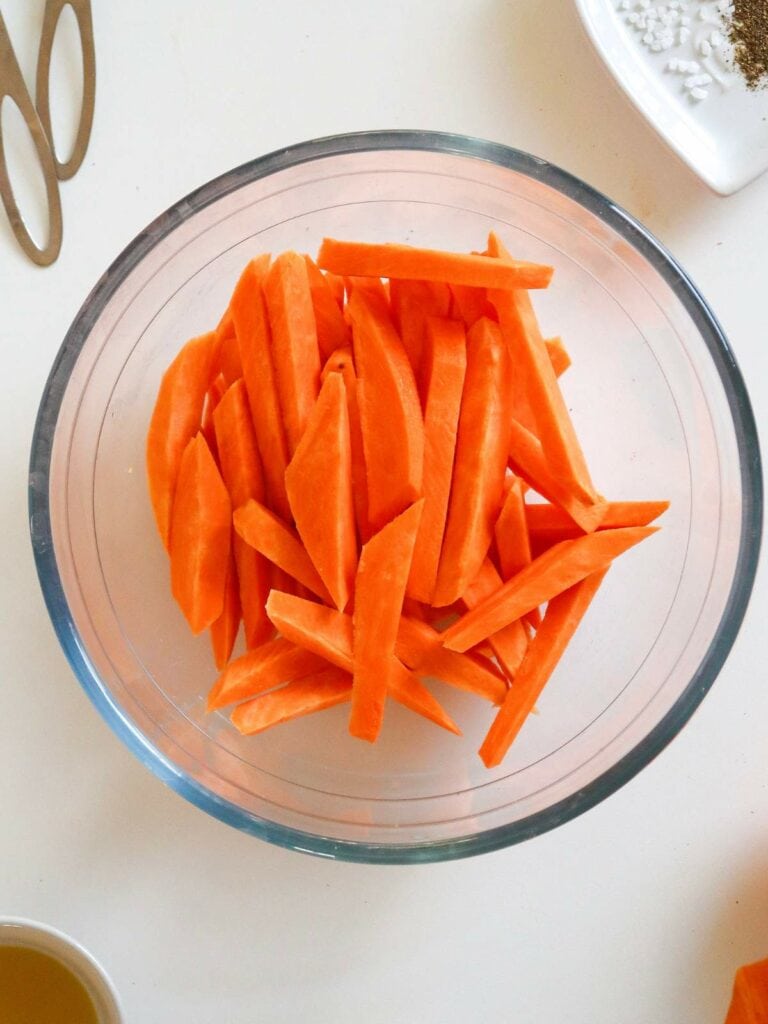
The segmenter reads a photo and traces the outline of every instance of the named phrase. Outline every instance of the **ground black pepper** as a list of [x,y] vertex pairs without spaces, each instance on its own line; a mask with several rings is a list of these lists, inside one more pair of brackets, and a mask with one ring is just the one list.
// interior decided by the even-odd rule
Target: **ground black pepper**
[[733,0],[728,30],[730,40],[734,48],[735,60],[749,88],[754,90],[768,85],[768,0]]

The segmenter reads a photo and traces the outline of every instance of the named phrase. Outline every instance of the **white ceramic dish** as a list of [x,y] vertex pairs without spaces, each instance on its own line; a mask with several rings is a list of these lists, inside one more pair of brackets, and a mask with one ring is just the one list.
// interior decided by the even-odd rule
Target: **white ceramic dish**
[[[749,91],[740,75],[729,66],[729,45],[726,39],[705,56],[700,47],[719,29],[717,0],[688,0],[686,15],[690,20],[687,39],[675,34],[675,46],[655,53],[644,40],[645,30],[629,23],[629,14],[642,12],[640,0],[631,0],[629,9],[622,7],[621,0],[574,0],[590,40],[624,92],[668,144],[699,177],[716,192],[726,196],[743,187],[768,168],[768,90]],[[670,61],[698,62],[700,73],[713,79],[704,85],[705,98],[692,95],[691,74],[685,67],[669,69]]]
[[88,951],[64,933],[50,926],[23,918],[0,917],[0,945],[15,945],[30,948],[46,954],[58,960],[73,972],[85,987],[95,1006],[100,1024],[122,1024],[123,1018],[116,993],[110,980],[103,968]]

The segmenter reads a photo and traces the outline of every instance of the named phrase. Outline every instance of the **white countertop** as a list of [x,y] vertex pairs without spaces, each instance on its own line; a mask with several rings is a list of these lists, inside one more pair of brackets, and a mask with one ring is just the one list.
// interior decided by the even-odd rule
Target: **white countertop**
[[[764,666],[768,579],[762,571],[740,636],[713,690],[680,737],[641,775],[597,808],[550,834],[492,855],[443,865],[387,868],[328,862],[271,847],[209,818],[164,787],[112,735],[77,684],[54,637],[39,590],[28,537],[26,483],[29,447],[38,399],[65,330],[100,272],[147,222],[185,192],[249,158],[310,137],[368,128],[430,128],[486,137],[545,157],[587,180],[640,218],[677,256],[708,298],[731,340],[764,430],[767,420],[768,175],[729,199],[716,198],[673,157],[621,95],[584,39],[570,0],[395,0],[389,3],[139,0],[97,3],[94,15],[99,70],[92,142],[81,172],[62,186],[65,239],[59,263],[40,271],[21,256],[0,211],[0,346],[4,368],[0,416],[0,635],[5,653],[0,724],[0,913],[40,918],[74,935],[104,963],[122,996],[127,1024],[293,1022],[592,1024],[722,1024],[736,965],[768,955],[768,688]],[[29,82],[33,77],[43,0],[7,0],[2,9]]]

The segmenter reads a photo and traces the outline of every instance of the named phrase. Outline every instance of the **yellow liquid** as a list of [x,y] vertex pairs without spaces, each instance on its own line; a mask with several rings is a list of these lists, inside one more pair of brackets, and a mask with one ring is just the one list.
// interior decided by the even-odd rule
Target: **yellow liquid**
[[95,1007],[82,982],[61,962],[45,953],[25,947],[0,945],[0,1024],[98,1024],[98,1016]]

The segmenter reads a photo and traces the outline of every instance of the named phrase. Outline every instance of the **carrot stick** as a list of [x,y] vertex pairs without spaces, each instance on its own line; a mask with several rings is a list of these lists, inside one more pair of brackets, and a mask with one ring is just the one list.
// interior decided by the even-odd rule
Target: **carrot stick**
[[352,484],[351,444],[346,393],[342,374],[330,373],[324,382],[317,401],[309,416],[304,433],[286,472],[286,487],[292,512],[303,544],[337,608],[342,611],[347,603],[354,585],[357,560]]
[[243,374],[260,455],[262,460],[269,504],[277,513],[287,519],[291,516],[283,479],[288,458],[286,441],[280,409],[272,355],[270,329],[262,287],[264,271],[263,262],[251,261],[241,275],[230,302],[243,368]]
[[464,329],[458,322],[445,319],[429,318],[426,324],[426,344],[424,364],[426,395],[424,427],[424,470],[423,474],[424,508],[415,547],[407,591],[410,596],[427,604],[431,603],[434,594],[447,517],[460,413],[467,361],[466,339]]
[[373,536],[363,547],[357,571],[353,619],[354,635],[354,678],[350,732],[359,738],[375,741],[382,723],[386,695],[391,683],[395,644],[415,540],[423,507],[423,499],[413,505]]
[[548,465],[540,442],[534,435],[513,418],[510,422],[510,444],[509,467],[532,488],[549,501],[559,506],[587,533],[599,528],[606,511],[607,503],[601,498],[595,502],[585,502],[562,485],[561,481],[552,474]]
[[731,1002],[728,1011],[725,1024],[765,1024],[768,1020],[768,958],[760,961],[739,967],[735,975]]
[[257,501],[252,500],[234,511],[233,517],[234,527],[243,540],[292,577],[300,582],[324,601],[330,602],[330,596],[311,560],[295,531],[270,510]]
[[[404,617],[400,618],[395,646],[395,656],[407,667],[477,695],[498,704],[503,700],[507,689],[505,681],[488,661],[479,658],[448,651],[442,647],[440,634],[424,623]],[[353,666],[353,628],[352,617],[327,607],[286,594],[272,591],[267,604],[267,611],[276,628],[289,640],[342,668],[351,671]]]
[[658,530],[654,527],[633,527],[601,531],[563,542],[551,548],[451,626],[442,634],[444,644],[450,649],[464,651],[490,636],[505,625],[518,619],[532,609],[543,604],[589,575],[606,567],[619,555]]
[[212,649],[216,666],[220,671],[225,667],[231,656],[238,633],[241,620],[241,610],[236,566],[233,554],[231,550],[227,571],[222,612],[216,620],[210,625],[210,633]]
[[315,319],[318,346],[321,358],[326,361],[336,349],[350,346],[351,338],[349,329],[328,277],[320,271],[311,257],[304,255]]
[[254,735],[276,725],[347,702],[351,696],[351,676],[334,667],[328,667],[320,672],[295,681],[245,702],[234,709],[231,715],[232,724],[244,735]]
[[545,348],[555,376],[559,378],[571,365],[571,359],[560,337],[554,337],[544,340]]
[[[494,529],[502,582],[506,582],[529,564],[532,558],[522,483],[519,477],[513,476]],[[538,627],[540,620],[539,609],[533,609],[526,617],[528,622],[534,629]]]
[[490,288],[546,288],[552,276],[552,267],[508,259],[493,259],[483,256],[416,248],[404,245],[364,243],[326,238],[322,242],[317,262],[324,269],[340,274],[379,278],[423,280]]
[[[264,502],[265,492],[262,464],[259,454],[244,382],[240,379],[228,389],[215,411],[214,422],[221,471],[233,508],[238,508],[252,499]],[[271,636],[272,628],[263,608],[270,588],[269,565],[264,556],[243,541],[236,533],[233,538],[233,548],[237,569],[241,609],[247,646],[256,647]]]
[[[585,459],[545,347],[529,295],[523,290],[509,291],[491,290],[488,297],[497,310],[502,331],[513,361],[522,377],[536,422],[537,430],[550,469],[576,496],[589,504],[597,502],[598,498],[590,478]],[[489,238],[489,251],[501,258],[507,258],[507,252],[492,232]]]
[[368,513],[367,480],[359,406],[357,396],[357,380],[351,348],[341,348],[335,351],[326,363],[320,376],[323,382],[329,373],[336,372],[341,374],[345,385],[349,425],[352,486],[352,493],[358,537],[363,544],[373,534],[369,526]]
[[371,529],[379,530],[420,496],[422,484],[424,435],[422,414],[413,373],[402,345],[392,324],[386,306],[360,289],[354,291],[348,305],[352,324],[355,362],[358,376],[356,393],[359,408],[368,485],[368,516]]
[[[524,381],[520,379],[517,384],[513,406],[513,417],[536,436],[537,430],[535,416],[531,407]],[[571,366],[571,360],[562,343],[561,338],[544,339],[545,350],[557,378]]]
[[420,680],[417,675],[407,669],[394,655],[390,655],[380,668],[388,681],[388,695],[403,706],[455,735],[461,735],[461,731],[437,700]]
[[[528,636],[522,620],[510,622],[496,631],[488,637],[488,642],[494,655],[510,681],[514,679],[528,646]],[[479,572],[463,596],[462,602],[466,609],[473,609],[501,588],[503,582],[492,562],[486,558]]]
[[[526,520],[532,544],[539,552],[563,540],[569,539],[582,535],[580,529],[564,511],[552,504],[533,504],[525,506]],[[648,525],[666,511],[669,506],[669,501],[624,501],[626,502],[608,502],[605,514],[598,529]]]
[[541,694],[583,617],[607,570],[605,568],[587,576],[570,588],[551,599],[540,627],[530,645],[513,684],[480,749],[480,756],[488,769],[500,764]]
[[444,284],[424,281],[396,280],[391,283],[390,289],[392,316],[413,370],[420,393],[423,397],[422,363],[425,340],[426,321],[428,317],[448,317],[451,298],[448,286]]
[[306,264],[303,258],[294,252],[283,252],[273,263],[265,279],[264,290],[272,336],[272,351],[278,395],[290,456],[295,452],[305,428],[308,417],[319,391],[320,359],[314,311]]
[[455,318],[463,320],[466,330],[471,329],[477,321],[484,317],[495,320],[497,317],[495,309],[488,300],[487,289],[461,285],[451,285],[452,305],[451,315]]
[[210,383],[210,374],[215,353],[216,335],[212,332],[187,342],[164,373],[149,426],[146,447],[146,459],[149,490],[156,522],[164,546],[168,551],[173,498],[182,457],[189,442],[196,434],[200,426],[205,396]]
[[497,324],[482,318],[471,330],[467,338],[467,367],[461,407],[448,515],[433,601],[438,606],[447,605],[462,596],[479,571],[491,545],[494,521],[499,508],[509,445],[510,371],[509,359]]
[[170,543],[171,586],[173,595],[180,607],[193,633],[198,634],[211,625],[220,615],[223,609],[231,539],[231,505],[227,491],[202,433],[198,433],[185,448],[180,465],[171,521]]
[[343,277],[329,272],[321,271],[340,309],[343,311],[345,300],[345,285]]
[[201,430],[214,458],[218,463],[218,451],[213,422],[213,415],[227,388],[226,382],[223,374],[219,373],[212,382],[206,394],[205,399],[201,425]]
[[277,686],[320,671],[328,665],[326,660],[282,637],[275,637],[232,661],[223,671],[208,694],[206,710],[210,712],[251,697]]

